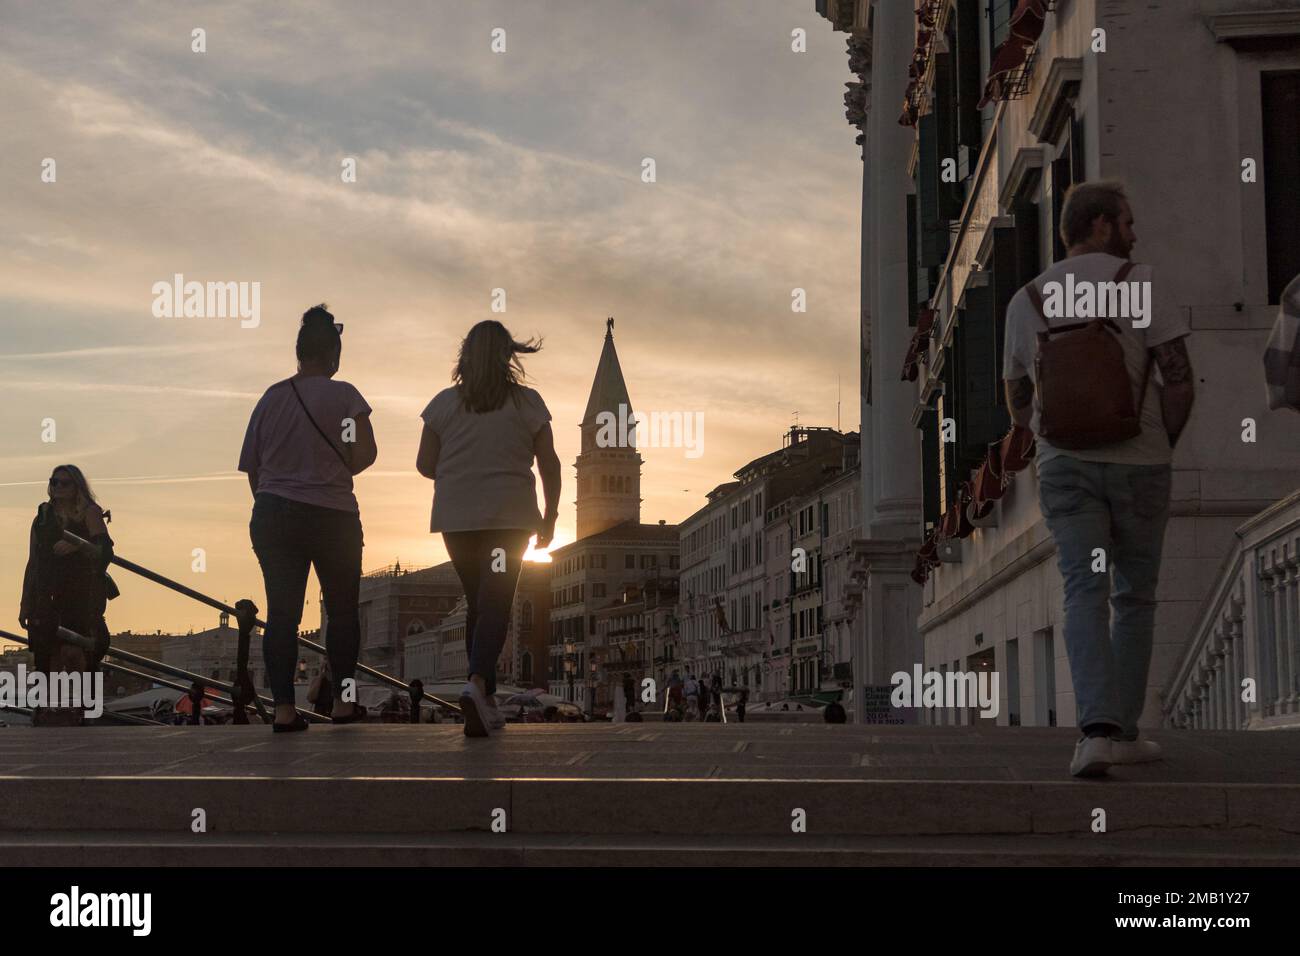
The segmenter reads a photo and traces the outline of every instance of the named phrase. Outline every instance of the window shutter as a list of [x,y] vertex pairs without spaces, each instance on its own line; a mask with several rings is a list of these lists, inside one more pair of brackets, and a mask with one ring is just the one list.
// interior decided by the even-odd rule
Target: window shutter
[[940,459],[938,413],[932,409],[926,409],[922,414],[920,425],[922,449],[923,489],[923,521],[926,526],[935,526],[941,518],[940,497]]
[[1266,213],[1265,218],[1269,304],[1280,304],[1283,291],[1292,278],[1300,273],[1300,191],[1296,185],[1300,180],[1300,71],[1262,72],[1263,168]]
[[919,152],[918,177],[918,194],[921,252],[920,265],[924,267],[939,266],[944,260],[948,251],[949,234],[946,221],[942,221],[939,192],[939,154],[938,125],[936,116],[933,111],[918,120]]
[[959,482],[968,471],[978,467],[987,455],[988,444],[1001,438],[1010,427],[1009,417],[997,401],[997,390],[1000,379],[999,370],[995,365],[997,325],[994,316],[994,290],[992,285],[967,289],[964,307],[955,330],[956,371],[958,394],[957,437],[957,465]]
[[958,142],[971,150],[971,167],[982,145],[983,133],[982,116],[977,104],[982,96],[984,73],[981,66],[980,22],[982,13],[980,0],[958,0],[956,7],[955,45],[956,49],[958,102]]

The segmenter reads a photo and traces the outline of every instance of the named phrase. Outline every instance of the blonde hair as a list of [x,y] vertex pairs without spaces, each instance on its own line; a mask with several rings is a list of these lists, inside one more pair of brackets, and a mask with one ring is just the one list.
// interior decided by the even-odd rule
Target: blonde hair
[[[77,491],[74,508],[73,517],[78,520],[83,520],[90,504],[98,504],[97,499],[84,474],[79,467],[69,464],[63,464],[55,467],[50,475],[55,475],[61,471],[66,473],[72,481]],[[52,494],[50,504],[54,503]]]
[[1128,200],[1123,182],[1115,180],[1098,181],[1077,183],[1067,191],[1061,213],[1060,235],[1064,245],[1068,248],[1088,240],[1091,235],[1093,223],[1100,215],[1113,224],[1117,223],[1122,211],[1122,204]]

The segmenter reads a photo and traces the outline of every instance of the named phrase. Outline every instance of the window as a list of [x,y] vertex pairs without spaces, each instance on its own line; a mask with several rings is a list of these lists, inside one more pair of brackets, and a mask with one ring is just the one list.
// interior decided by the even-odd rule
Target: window
[[1066,194],[1070,186],[1085,180],[1082,124],[1072,110],[1068,122],[1057,145],[1057,158],[1050,164],[1049,181],[1051,197],[1051,214],[1053,262],[1064,260],[1066,250],[1060,234],[1061,216]]
[[1011,426],[1009,415],[998,399],[1001,376],[997,338],[998,325],[994,313],[995,296],[992,284],[968,289],[965,296],[965,307],[960,312],[954,336],[953,357],[957,364],[954,377],[959,386],[953,402],[957,429],[957,466],[959,472],[977,468],[986,456],[988,444],[1001,438]]
[[630,554],[625,555],[625,569],[630,570],[634,570],[636,567],[635,555],[628,553]]
[[1300,191],[1296,185],[1300,180],[1300,71],[1266,72],[1261,74],[1263,132],[1263,161],[1266,215],[1265,219],[1269,304],[1279,304],[1286,284],[1300,272]]
[[602,583],[593,583],[593,598],[602,598],[606,596],[606,584]]

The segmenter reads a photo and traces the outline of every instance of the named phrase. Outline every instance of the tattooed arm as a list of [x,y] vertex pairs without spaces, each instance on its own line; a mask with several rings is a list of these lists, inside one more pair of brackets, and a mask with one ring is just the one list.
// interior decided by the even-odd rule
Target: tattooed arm
[[1154,347],[1150,350],[1164,382],[1161,401],[1164,422],[1171,447],[1175,446],[1188,420],[1194,399],[1194,378],[1184,336]]
[[1014,423],[1025,428],[1029,428],[1032,415],[1032,407],[1035,390],[1032,380],[1026,376],[1021,378],[1004,380],[1004,385],[1008,410]]

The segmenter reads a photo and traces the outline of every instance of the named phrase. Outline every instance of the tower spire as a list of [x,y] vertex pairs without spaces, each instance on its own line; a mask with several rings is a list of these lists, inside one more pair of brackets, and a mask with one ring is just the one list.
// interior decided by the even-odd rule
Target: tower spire
[[587,405],[581,423],[581,452],[575,464],[577,471],[577,537],[583,538],[627,521],[640,522],[640,468],[642,460],[635,446],[626,438],[633,433],[635,418],[613,338],[613,315],[606,318],[606,331]]

